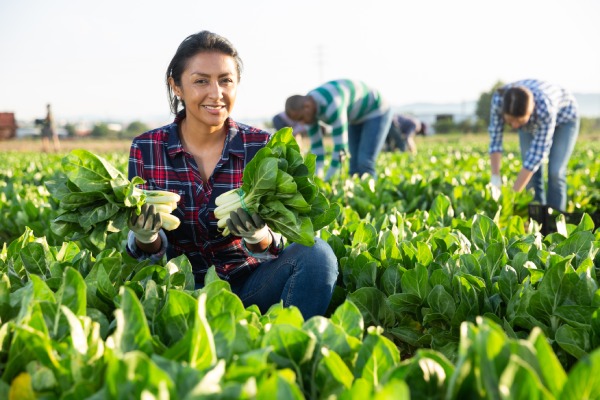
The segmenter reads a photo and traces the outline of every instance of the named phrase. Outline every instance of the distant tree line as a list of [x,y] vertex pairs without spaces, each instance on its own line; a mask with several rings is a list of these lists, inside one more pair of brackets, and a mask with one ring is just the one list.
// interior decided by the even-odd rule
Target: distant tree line
[[[140,121],[133,121],[127,125],[125,129],[115,129],[114,125],[104,122],[97,123],[93,126],[89,136],[94,138],[131,139],[149,130],[150,130],[149,126]],[[77,129],[75,125],[71,123],[67,123],[64,127],[69,137],[73,137],[77,136]]]
[[134,121],[127,125],[125,129],[120,130],[116,130],[112,128],[110,124],[106,123],[98,123],[93,126],[90,136],[96,138],[107,138],[126,139],[130,139],[135,137],[142,133],[146,132],[150,129],[147,125],[139,121]]

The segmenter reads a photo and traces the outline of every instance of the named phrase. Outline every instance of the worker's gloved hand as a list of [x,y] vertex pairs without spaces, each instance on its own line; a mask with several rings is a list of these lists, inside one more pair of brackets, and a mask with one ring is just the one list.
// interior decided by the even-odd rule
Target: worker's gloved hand
[[153,243],[158,237],[158,233],[162,226],[162,219],[160,213],[156,209],[154,205],[146,203],[141,208],[141,212],[138,216],[134,211],[132,214],[128,222],[129,229],[134,233],[135,237],[139,242],[147,244]]
[[251,215],[242,208],[239,208],[235,211],[230,213],[230,217],[226,222],[231,234],[243,238],[246,243],[251,244],[255,244],[261,242],[269,233],[269,228],[257,212]]
[[501,179],[500,175],[492,175],[491,178],[490,182],[492,195],[492,198],[497,201],[499,198],[501,194],[502,179]]

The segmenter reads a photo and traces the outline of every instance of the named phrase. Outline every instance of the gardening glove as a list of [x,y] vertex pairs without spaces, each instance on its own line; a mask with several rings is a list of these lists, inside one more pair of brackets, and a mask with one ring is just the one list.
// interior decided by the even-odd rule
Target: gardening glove
[[131,231],[133,231],[135,238],[140,242],[146,244],[154,243],[158,237],[158,233],[162,226],[162,219],[160,213],[156,211],[155,205],[146,203],[142,205],[140,214],[138,216],[134,211],[128,221],[128,225]]
[[501,194],[502,179],[501,179],[500,175],[493,175],[492,174],[490,183],[491,185],[492,198],[496,201],[498,200]]
[[255,244],[261,242],[269,233],[269,228],[257,212],[251,215],[242,208],[238,208],[237,211],[230,212],[230,217],[226,222],[229,229],[232,234],[239,237],[242,237],[247,244]]

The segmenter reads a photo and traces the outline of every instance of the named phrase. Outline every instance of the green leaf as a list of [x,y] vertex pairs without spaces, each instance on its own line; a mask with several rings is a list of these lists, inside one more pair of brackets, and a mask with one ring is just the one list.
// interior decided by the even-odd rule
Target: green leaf
[[500,388],[506,388],[506,392],[510,392],[510,398],[525,399],[537,399],[544,400],[553,398],[552,394],[546,389],[534,369],[515,354],[511,354],[509,362],[502,373],[499,382]]
[[160,336],[163,343],[168,346],[180,340],[195,322],[198,307],[197,300],[185,292],[174,290],[169,290],[163,307],[158,314],[155,321],[155,331]]
[[437,222],[443,226],[447,226],[451,220],[454,215],[454,211],[451,207],[451,203],[449,198],[445,195],[439,194],[434,199],[429,210],[429,215],[427,219],[427,224],[431,226]]
[[503,237],[498,227],[493,220],[486,216],[485,215],[477,214],[473,220],[471,235],[471,241],[476,247],[485,251],[487,250],[488,246],[494,243],[503,243]]
[[385,294],[375,287],[363,287],[351,293],[346,298],[356,305],[361,312],[365,326],[376,325],[385,327],[389,327],[393,325],[395,320],[394,313],[387,304]]
[[107,192],[111,190],[110,180],[117,178],[124,178],[124,175],[103,158],[86,150],[81,149],[77,149],[71,151],[62,161],[62,165],[69,180],[75,184],[80,189],[85,192],[94,191]]
[[[180,339],[163,354],[163,357],[177,361],[184,361],[193,367],[202,370],[214,366],[217,361],[217,353],[213,334],[206,318],[206,303],[207,295],[203,292],[195,302],[192,310],[193,314],[187,320],[188,325],[186,329],[182,334]],[[169,293],[171,303],[181,299],[185,294],[178,291],[171,290]],[[175,312],[175,307],[171,305],[170,310]],[[175,315],[171,314],[170,320],[174,319]]]
[[439,352],[427,349],[419,349],[414,356],[401,362],[398,366],[393,369],[389,376],[388,380],[400,380],[406,383],[410,389],[411,398],[434,399],[446,399],[445,393],[447,388],[448,381],[454,373],[454,365],[445,357]]
[[358,338],[362,338],[364,327],[364,321],[359,308],[351,301],[346,301],[338,307],[331,317],[331,322],[332,322],[342,327],[347,334]]
[[[341,206],[337,203],[329,203],[322,193],[319,193],[315,198],[311,204],[311,211],[309,216],[312,220],[313,228],[316,231],[328,226],[337,218],[341,211]],[[318,214],[314,213],[318,212]]]
[[368,248],[375,246],[377,242],[377,232],[375,228],[370,224],[365,222],[361,222],[358,226],[354,233],[354,236],[352,242],[352,247],[366,246]]
[[305,397],[295,381],[295,375],[289,370],[278,370],[258,385],[257,392],[261,394],[257,398],[261,400],[264,399],[275,399],[298,400],[303,400]]
[[418,297],[423,301],[426,299],[431,289],[429,284],[429,280],[427,268],[423,266],[418,264],[415,268],[407,271],[403,274],[401,279],[403,292],[405,293],[414,295]]
[[120,206],[112,203],[105,203],[99,206],[95,206],[88,208],[84,208],[80,210],[80,216],[79,223],[84,229],[92,227],[104,221],[111,219],[120,210]]
[[595,349],[590,355],[585,357],[578,361],[570,371],[566,382],[561,393],[560,398],[562,400],[595,399],[600,398],[600,349]]
[[354,369],[354,375],[358,378],[362,378],[373,384],[376,387],[382,381],[385,374],[396,365],[400,362],[400,354],[398,349],[394,343],[380,334],[377,328],[370,327],[361,347],[358,353]]
[[519,284],[517,274],[514,268],[509,265],[505,265],[502,269],[498,281],[498,286],[503,299],[507,304],[509,301],[518,290]]
[[152,339],[142,305],[132,289],[122,286],[119,294],[121,298],[120,303],[120,308],[114,311],[116,323],[116,327],[115,331],[111,337],[114,342],[115,348],[120,354],[124,355],[129,352],[137,350],[149,355],[153,352],[153,348]]
[[150,359],[148,355],[138,351],[132,351],[125,354],[121,357],[116,357],[111,359],[106,370],[105,379],[105,384],[106,392],[104,397],[115,399],[134,398],[138,399],[145,398],[162,399],[177,398],[175,390],[175,384],[167,373],[160,368]]
[[530,333],[529,340],[534,346],[536,351],[536,355],[544,384],[549,390],[553,396],[558,397],[567,379],[565,371],[552,348],[547,339],[543,334],[540,328],[535,327]]
[[79,272],[73,268],[68,267],[64,270],[62,283],[56,294],[56,297],[58,305],[67,307],[77,316],[86,316],[87,301],[86,298],[87,294],[85,281]]
[[533,294],[529,305],[529,309],[532,316],[550,322],[558,307],[565,304],[579,280],[578,276],[573,270],[569,263],[570,259],[565,259],[550,266],[539,285],[538,290]]
[[48,270],[48,264],[51,258],[46,253],[46,251],[41,243],[33,242],[25,245],[20,252],[20,256],[24,266],[28,273],[37,275],[44,277]]
[[556,246],[555,251],[556,253],[565,257],[573,254],[575,255],[573,264],[573,268],[577,269],[581,262],[586,259],[592,257],[592,253],[594,237],[592,233],[588,231],[576,232],[568,238]]
[[297,369],[301,365],[307,362],[313,357],[313,353],[315,349],[316,340],[313,335],[303,331],[302,329],[286,324],[279,325],[275,324],[266,332],[261,341],[261,347],[272,347],[273,351],[269,356],[280,368],[290,368]]
[[302,197],[300,193],[297,192],[297,185],[294,179],[291,175],[284,171],[278,168],[277,170],[276,187],[276,192],[279,194],[296,194],[296,193]]
[[286,206],[296,210],[300,213],[308,213],[311,209],[311,205],[305,201],[304,197],[299,193],[296,192],[293,196],[288,199],[285,199],[283,202]]
[[439,285],[435,285],[429,293],[427,298],[427,302],[432,311],[446,316],[449,320],[453,318],[456,308],[454,300],[452,296],[446,292],[443,286]]
[[326,375],[321,379],[332,379],[340,383],[343,387],[347,389],[351,387],[354,379],[352,372],[337,353],[328,349],[327,347],[322,347],[321,352],[323,357],[321,363],[323,366],[321,374]]
[[556,330],[555,339],[559,346],[567,352],[576,358],[579,359],[587,355],[587,351],[589,351],[590,347],[589,333],[584,329],[574,328],[568,325],[562,325]]

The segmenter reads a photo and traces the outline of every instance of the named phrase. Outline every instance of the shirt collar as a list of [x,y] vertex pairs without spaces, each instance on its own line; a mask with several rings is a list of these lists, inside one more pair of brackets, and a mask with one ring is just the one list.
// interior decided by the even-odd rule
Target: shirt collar
[[[243,159],[245,154],[245,150],[243,141],[239,132],[239,125],[229,117],[225,122],[228,132],[223,153],[223,159],[228,160],[230,154]],[[180,154],[184,153],[183,145],[179,136],[179,127],[181,123],[186,117],[185,109],[178,112],[173,122],[165,128],[168,132],[168,151],[169,157],[173,158]]]

